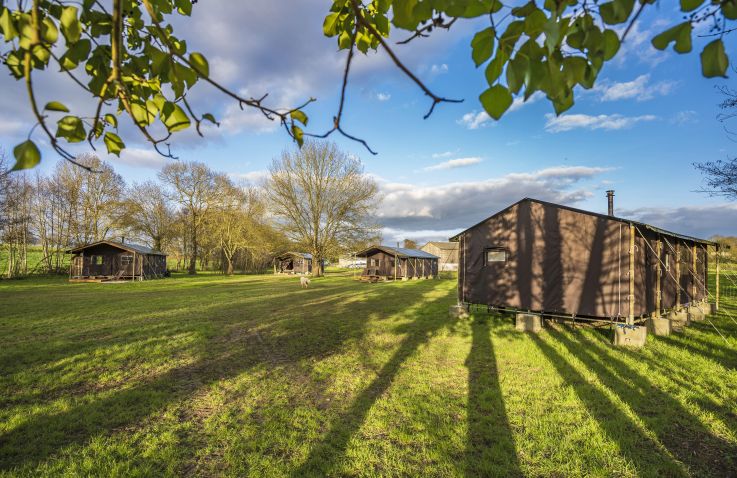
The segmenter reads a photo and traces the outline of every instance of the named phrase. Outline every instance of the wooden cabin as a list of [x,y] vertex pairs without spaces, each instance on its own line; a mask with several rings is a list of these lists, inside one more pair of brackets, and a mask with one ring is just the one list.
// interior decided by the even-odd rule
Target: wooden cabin
[[105,240],[77,247],[66,252],[73,255],[71,260],[70,271],[70,282],[97,282],[117,280],[140,280],[164,277],[167,273],[166,254],[141,245],[129,243]]
[[274,274],[312,274],[313,258],[310,253],[296,252],[287,252],[275,257],[273,262]]
[[458,252],[459,248],[457,242],[452,242],[430,241],[420,248],[420,249],[433,255],[438,256],[439,271],[457,271],[459,262],[458,257]]
[[356,254],[356,256],[366,258],[366,266],[361,273],[361,279],[366,281],[391,280],[401,279],[403,280],[423,278],[436,278],[438,271],[438,257],[422,250],[376,245]]
[[668,231],[646,224],[614,216],[610,205],[611,216],[533,199],[525,198],[451,238],[460,244],[458,295],[459,303],[487,305],[491,307],[544,314],[630,321],[708,302],[707,247],[717,245],[712,242]]

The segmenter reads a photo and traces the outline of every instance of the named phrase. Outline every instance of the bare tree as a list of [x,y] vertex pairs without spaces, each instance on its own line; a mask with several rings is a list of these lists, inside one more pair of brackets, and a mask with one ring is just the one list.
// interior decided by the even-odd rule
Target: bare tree
[[300,150],[293,152],[284,152],[280,158],[274,160],[270,168],[270,176],[265,185],[265,190],[274,214],[280,219],[280,228],[297,246],[306,248],[313,255],[313,274],[322,275],[322,260],[329,255],[346,248],[353,242],[365,236],[374,234],[377,228],[373,221],[378,189],[376,182],[365,174],[360,161],[341,152],[335,144],[326,142],[307,142]]
[[706,186],[703,191],[716,196],[723,196],[731,200],[737,199],[737,158],[733,158],[728,160],[720,160],[694,164],[695,167],[702,172],[705,177]]
[[199,234],[207,218],[207,214],[213,205],[217,190],[215,179],[217,175],[204,164],[197,162],[186,163],[176,162],[167,164],[159,174],[159,179],[170,187],[169,197],[183,208],[184,216],[187,226],[189,238],[190,259],[188,270],[189,274],[196,274],[196,264],[199,253]]
[[403,242],[403,246],[404,248],[413,249],[418,249],[418,245],[415,240],[409,239],[404,239]]
[[121,224],[134,234],[142,235],[156,250],[161,251],[165,249],[174,233],[173,225],[176,220],[175,212],[160,185],[152,181],[132,185],[127,192],[121,212]]

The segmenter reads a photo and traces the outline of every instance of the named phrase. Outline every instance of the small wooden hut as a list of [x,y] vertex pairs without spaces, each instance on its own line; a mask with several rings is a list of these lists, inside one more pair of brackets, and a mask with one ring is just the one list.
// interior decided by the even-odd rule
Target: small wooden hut
[[273,262],[274,274],[312,274],[313,258],[310,253],[298,252],[286,252],[274,258]]
[[166,254],[141,245],[107,240],[103,240],[86,245],[79,246],[65,252],[73,255],[71,260],[69,281],[74,282],[99,282],[117,280],[140,280],[165,277],[167,271]]
[[458,299],[461,304],[482,304],[490,307],[561,316],[618,320],[624,320],[630,323],[637,319],[663,314],[689,305],[706,304],[709,298],[707,248],[717,246],[713,242],[665,230],[643,223],[614,216],[612,203],[609,215],[601,214],[529,198],[525,198],[451,238],[460,243]]
[[421,250],[437,256],[439,257],[439,271],[457,271],[459,262],[458,255],[459,248],[457,242],[453,242],[431,241],[422,246]]
[[362,272],[361,279],[369,281],[423,278],[436,278],[438,271],[438,257],[422,250],[376,245],[356,254],[356,256],[366,258],[366,266]]

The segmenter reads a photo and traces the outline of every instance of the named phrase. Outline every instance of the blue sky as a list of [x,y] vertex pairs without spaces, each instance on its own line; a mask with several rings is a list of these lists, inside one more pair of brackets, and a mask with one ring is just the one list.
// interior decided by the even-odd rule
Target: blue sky
[[[465,99],[463,104],[441,104],[427,121],[422,118],[430,104],[417,87],[392,66],[383,51],[360,59],[354,66],[343,123],[344,129],[367,140],[380,154],[372,157],[361,145],[336,136],[332,138],[348,152],[362,159],[366,170],[380,182],[383,200],[379,208],[386,243],[405,238],[421,240],[445,238],[527,195],[601,212],[606,210],[605,189],[615,189],[617,213],[697,236],[737,233],[737,206],[697,192],[703,180],[691,163],[728,158],[736,149],[716,119],[721,98],[715,87],[732,84],[733,79],[708,80],[701,77],[698,53],[706,40],[695,39],[695,54],[658,53],[648,44],[653,35],[679,19],[662,4],[646,12],[625,43],[619,57],[606,66],[594,91],[578,91],[576,106],[557,119],[544,97],[516,106],[498,124],[484,116],[477,98],[485,86],[482,68],[477,70],[470,59],[470,39],[480,23],[458,21],[450,32],[441,31],[395,51],[437,94]],[[337,51],[334,40],[322,37],[321,26],[327,3],[319,0],[254,2],[207,1],[208,9],[196,4],[194,18],[176,24],[193,49],[209,57],[212,74],[230,87],[257,96],[269,91],[275,106],[293,105],[313,95],[319,100],[308,108],[311,132],[326,131],[336,108],[345,53]],[[214,112],[223,123],[220,129],[209,129],[204,140],[191,133],[181,134],[173,143],[174,153],[182,160],[198,160],[236,177],[258,182],[273,158],[292,146],[284,133],[254,112],[241,112],[234,104],[205,85],[200,85],[192,99],[202,112]],[[0,99],[0,144],[7,152],[26,134],[31,123],[19,84],[8,77],[0,79],[2,91],[18,91],[18,95],[4,93]],[[154,155],[130,127],[123,127],[124,138],[130,149],[122,158],[107,158],[128,183],[154,177],[165,160]],[[74,106],[90,107],[90,103],[63,78],[48,74],[40,79],[42,101],[58,100]],[[50,170],[58,158],[46,151],[41,169]],[[728,39],[727,54],[734,53],[734,40]]]

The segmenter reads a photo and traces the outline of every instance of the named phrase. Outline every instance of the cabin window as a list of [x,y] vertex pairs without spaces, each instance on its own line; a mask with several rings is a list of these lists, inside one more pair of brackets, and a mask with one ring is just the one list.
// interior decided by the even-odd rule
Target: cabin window
[[502,248],[490,248],[485,250],[485,264],[488,265],[495,263],[505,263],[507,260],[507,251]]
[[124,255],[122,256],[121,257],[121,264],[124,266],[130,265],[132,263],[133,259],[134,258],[130,255]]
[[96,256],[91,256],[90,260],[92,265],[98,265],[98,266],[103,264],[103,256],[98,256],[100,255]]

